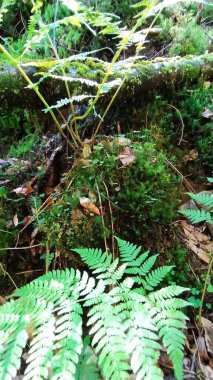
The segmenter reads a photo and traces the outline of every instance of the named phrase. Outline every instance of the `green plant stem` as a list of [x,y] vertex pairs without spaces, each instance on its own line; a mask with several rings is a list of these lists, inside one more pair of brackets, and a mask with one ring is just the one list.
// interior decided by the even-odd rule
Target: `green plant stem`
[[208,267],[208,268],[205,279],[204,286],[202,291],[201,302],[199,309],[198,318],[199,325],[201,325],[201,318],[203,305],[206,292],[206,290],[208,283],[209,279],[213,264],[213,255],[212,253],[211,257]]
[[[132,67],[133,67],[134,63],[134,60],[126,72],[121,83],[114,94],[109,103],[103,115],[100,120],[92,137],[92,142],[94,143],[96,137],[101,127],[106,116],[115,100],[122,87],[128,76]],[[135,56],[136,57],[138,56],[149,33],[151,29],[155,23],[160,14],[162,10],[160,10],[157,14],[152,22],[149,27],[145,35],[144,40],[137,49],[137,52]],[[136,30],[138,27],[137,25],[137,27]]]
[[[129,40],[141,24],[142,22],[141,18],[135,25],[126,37],[124,38],[122,43],[120,47],[115,54],[112,60],[104,77],[101,84],[98,89],[97,93],[94,99],[84,114],[80,116],[76,116],[71,122],[71,126],[78,120],[82,120],[86,118],[90,113],[97,102],[99,100],[103,87],[107,80],[111,72],[114,65],[120,56],[121,53],[127,44]],[[119,91],[121,87],[122,86],[119,86]]]
[[[47,102],[37,87],[33,86],[33,83],[28,76],[21,67],[18,63],[10,54],[4,47],[0,42],[0,49],[3,53],[17,69],[29,85],[32,86],[32,87],[34,91],[45,106],[47,108],[49,108],[49,106]],[[55,123],[59,131],[62,136],[67,142],[69,146],[73,149],[75,149],[75,148],[71,142],[69,140],[62,129],[60,124],[53,111],[50,108],[49,113],[50,111],[51,116]]]
[[[77,141],[82,147],[82,143],[79,135],[78,130],[77,122],[75,120],[74,125],[74,129],[66,123],[67,125],[68,130],[73,140],[73,143],[78,147]],[[47,36],[54,53],[57,59],[60,60],[60,59],[53,43],[48,33],[47,32]],[[65,86],[68,98],[71,99],[71,95],[70,90],[68,83],[69,82],[65,79]],[[75,118],[75,111],[74,106],[71,102],[70,104],[70,107],[73,118],[74,120]],[[63,65],[62,67],[62,74],[64,78],[66,77],[66,74]]]

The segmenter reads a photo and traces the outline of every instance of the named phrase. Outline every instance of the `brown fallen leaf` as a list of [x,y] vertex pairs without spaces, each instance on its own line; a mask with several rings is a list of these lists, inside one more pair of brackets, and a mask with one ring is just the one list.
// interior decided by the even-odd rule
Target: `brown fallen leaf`
[[21,186],[17,188],[12,191],[19,195],[23,195],[26,196],[34,192],[35,190],[31,187]]
[[200,363],[200,367],[205,379],[206,380],[213,380],[213,371],[210,366],[206,365],[208,366],[206,366]]
[[193,150],[190,150],[188,154],[184,156],[184,160],[187,161],[191,161],[195,160],[198,156],[198,151],[195,149],[191,149]]
[[16,213],[13,218],[13,223],[15,227],[17,226],[19,221],[18,222],[18,217]]
[[197,344],[196,344],[200,359],[204,362],[207,362],[209,359],[208,353],[207,353],[205,341],[204,337],[199,336],[197,340]]
[[201,318],[201,322],[205,332],[205,338],[207,349],[210,354],[213,354],[213,323],[209,320],[203,317]]
[[37,180],[34,176],[32,179],[25,184],[13,190],[12,191],[19,195],[23,195],[26,196],[36,191],[35,190],[32,186],[34,186]]
[[128,166],[134,162],[136,158],[136,154],[135,153],[130,147],[126,146],[124,146],[121,150],[119,155],[118,155],[116,159],[121,161],[123,165],[124,166]]
[[80,197],[79,202],[80,200],[80,205],[84,208],[90,212],[94,213],[96,215],[100,215],[100,210],[93,204],[95,203],[92,203],[90,199],[86,197]]
[[185,221],[180,221],[180,223],[183,229],[185,236],[185,241],[188,247],[203,261],[208,264],[210,261],[210,256],[209,251],[210,253],[213,249],[213,244],[208,235],[201,232],[200,231],[200,227],[195,226],[190,224]]

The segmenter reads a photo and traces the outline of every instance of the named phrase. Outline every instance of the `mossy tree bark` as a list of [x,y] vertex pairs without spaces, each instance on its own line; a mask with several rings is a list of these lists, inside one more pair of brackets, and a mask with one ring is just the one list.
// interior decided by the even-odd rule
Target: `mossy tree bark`
[[[120,92],[118,99],[125,97],[125,99],[131,98],[133,94],[146,94],[157,90],[170,92],[174,89],[190,85],[197,82],[201,79],[206,80],[213,80],[213,53],[198,56],[179,57],[160,59],[156,59],[152,61],[136,61],[131,68],[127,79]],[[26,82],[15,68],[6,63],[0,63],[0,103],[1,107],[8,108],[16,106],[35,108],[44,107],[33,90],[26,87]],[[107,69],[107,64],[93,61],[89,59],[83,63],[79,62],[69,63],[68,76],[78,78],[86,78],[100,83]],[[39,89],[49,104],[55,104],[56,101],[67,96],[65,86],[63,80],[49,77],[40,83]],[[95,90],[91,87],[76,80],[69,84],[71,94],[95,93]],[[35,65],[23,64],[22,68],[34,83],[38,81],[40,71],[45,71],[44,67],[36,67]],[[116,64],[113,69],[113,74],[110,75],[109,80],[124,77],[126,70],[126,63],[121,61]],[[107,102],[116,89],[111,89],[104,97],[101,103]]]

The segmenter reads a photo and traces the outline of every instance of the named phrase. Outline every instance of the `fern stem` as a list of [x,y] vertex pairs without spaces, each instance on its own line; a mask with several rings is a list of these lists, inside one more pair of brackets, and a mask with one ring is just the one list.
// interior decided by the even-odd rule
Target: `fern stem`
[[[79,143],[81,147],[82,145],[82,143],[78,133],[78,128],[76,120],[74,123],[75,132],[72,127],[73,126],[69,126],[66,122],[67,128],[73,140],[74,144],[78,147],[77,140]],[[49,33],[47,33],[47,36],[53,51],[56,57],[56,59],[60,60],[60,58],[54,45],[49,35]],[[68,83],[69,82],[65,79],[65,86],[68,98],[71,99],[71,94],[70,89]],[[75,112],[74,107],[72,103],[70,103],[70,107],[73,118],[74,120],[75,118]],[[66,74],[63,66],[62,64],[61,71],[62,69],[62,74],[64,78],[66,77]]]
[[[134,60],[126,72],[122,81],[118,87],[116,91],[110,101],[106,109],[97,126],[92,138],[93,144],[94,142],[96,137],[102,125],[104,120],[110,109],[122,87],[128,76],[134,64]],[[138,56],[145,41],[151,29],[155,23],[160,14],[162,10],[160,10],[157,14],[152,22],[149,27],[145,35],[143,43],[140,44],[140,48],[137,49],[137,52],[135,56],[136,57]],[[133,34],[138,28],[142,22],[141,18],[136,24],[134,29],[134,30]],[[131,32],[128,37],[126,38],[128,38],[127,43],[132,34]],[[121,49],[123,50],[123,49],[125,46]]]
[[[29,85],[32,86],[34,91],[45,106],[47,108],[49,108],[49,106],[47,102],[37,87],[33,86],[33,83],[28,76],[21,67],[18,63],[4,47],[0,42],[0,49],[3,53],[17,69]],[[69,140],[62,129],[60,124],[53,111],[50,109],[49,111],[51,115],[51,116],[55,123],[59,131],[62,136],[67,142],[69,146],[73,149],[75,149],[73,145]]]
[[208,283],[209,279],[213,264],[213,254],[211,254],[211,258],[209,263],[208,268],[206,275],[203,289],[201,299],[201,303],[199,309],[198,318],[198,322],[201,327],[201,318],[203,305],[206,292],[206,290]]

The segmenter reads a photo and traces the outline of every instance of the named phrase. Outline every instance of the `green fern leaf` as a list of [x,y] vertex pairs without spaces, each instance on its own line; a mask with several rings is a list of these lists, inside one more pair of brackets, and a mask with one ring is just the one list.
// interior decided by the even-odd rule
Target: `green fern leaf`
[[188,193],[193,200],[198,203],[209,208],[213,208],[213,194],[201,193],[200,194]]
[[84,340],[84,345],[82,353],[80,356],[79,363],[77,366],[76,375],[76,380],[100,380],[100,379],[97,368],[97,359],[87,341],[87,339]]
[[142,285],[143,283],[144,288],[151,291],[161,283],[161,282],[171,270],[174,267],[172,266],[165,266],[158,268],[149,273],[147,277],[146,275],[146,278],[141,280]]
[[206,222],[212,224],[213,224],[213,219],[209,211],[201,210],[183,210],[185,211],[180,211],[180,213],[186,216],[191,222],[197,224],[195,223]]
[[[0,379],[11,379],[15,377],[17,373],[17,371],[20,367],[21,363],[21,357],[28,338],[28,335],[25,329],[29,321],[24,315],[20,315],[15,324],[16,330],[12,329],[12,333],[7,339],[7,343],[6,347],[2,346],[2,350],[0,352]],[[7,327],[8,331],[10,326],[8,323]]]

